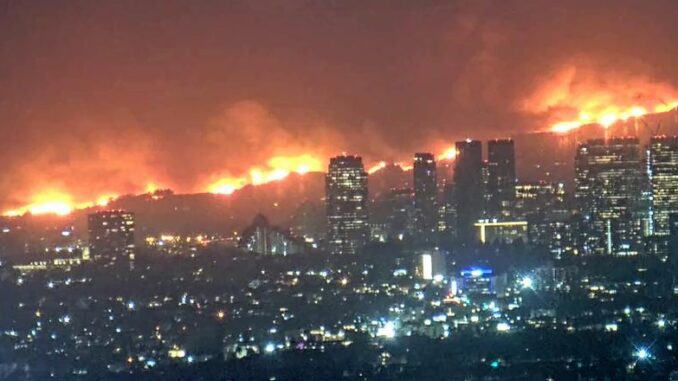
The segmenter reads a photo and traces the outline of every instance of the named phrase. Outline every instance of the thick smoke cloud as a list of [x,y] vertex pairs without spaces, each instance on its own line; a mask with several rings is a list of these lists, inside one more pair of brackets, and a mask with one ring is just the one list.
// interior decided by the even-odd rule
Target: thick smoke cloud
[[341,151],[361,153],[368,161],[404,159],[417,150],[437,150],[449,142],[469,136],[482,138],[542,130],[555,121],[571,118],[590,102],[652,102],[675,96],[678,83],[675,67],[678,51],[673,39],[678,31],[678,9],[673,1],[571,1],[555,3],[539,1],[350,1],[342,2],[214,1],[21,2],[8,0],[0,3],[0,208],[26,204],[35,193],[50,188],[71,192],[82,201],[103,194],[141,191],[151,181],[181,191],[199,191],[218,176],[240,176],[253,166],[264,166],[272,156],[310,154],[325,157]]

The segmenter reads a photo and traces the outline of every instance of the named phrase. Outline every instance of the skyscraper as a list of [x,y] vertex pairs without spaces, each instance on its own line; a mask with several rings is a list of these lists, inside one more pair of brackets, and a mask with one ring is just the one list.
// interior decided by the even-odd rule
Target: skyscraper
[[99,211],[88,215],[88,227],[90,254],[93,258],[110,260],[112,262],[125,257],[130,260],[134,260],[135,252],[134,232],[135,228],[134,215],[135,214],[121,210],[108,210],[104,211]]
[[488,217],[493,218],[497,218],[508,217],[510,213],[510,206],[515,196],[516,171],[515,164],[515,152],[513,139],[497,139],[488,142],[488,168],[489,172],[487,188],[488,210]]
[[642,245],[642,227],[643,215],[641,199],[643,188],[642,162],[637,138],[614,138],[607,140],[600,139],[592,140],[578,146],[575,160],[576,182],[575,197],[578,209],[584,220],[584,237],[581,241],[583,245],[582,249],[584,253],[628,255],[638,253]]
[[650,142],[649,153],[649,172],[652,196],[651,211],[653,227],[653,235],[660,237],[665,237],[669,235],[669,218],[672,213],[678,213],[678,137],[653,137]]
[[431,243],[435,240],[435,236],[437,229],[438,214],[437,201],[437,188],[436,163],[433,154],[429,153],[416,153],[414,157],[413,170],[415,221],[416,237],[418,242]]
[[329,249],[332,254],[355,254],[367,243],[369,232],[367,204],[368,200],[367,175],[364,169],[361,157],[344,155],[331,158],[326,179],[326,196],[328,227],[327,241]]
[[456,158],[454,176],[454,195],[456,203],[457,217],[457,235],[460,240],[467,243],[475,242],[475,230],[474,225],[482,216],[484,205],[484,201],[482,177],[482,143],[478,141],[467,140],[456,143],[457,156]]

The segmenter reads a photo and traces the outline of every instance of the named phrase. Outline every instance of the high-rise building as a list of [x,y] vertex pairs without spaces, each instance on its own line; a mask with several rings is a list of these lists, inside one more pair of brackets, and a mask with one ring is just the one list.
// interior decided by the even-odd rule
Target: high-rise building
[[457,235],[459,240],[467,243],[474,242],[476,238],[475,229],[474,225],[482,216],[484,208],[484,202],[482,172],[483,163],[482,158],[482,143],[478,141],[467,140],[456,143],[457,156],[456,158],[454,176],[454,194],[456,206],[457,218]]
[[423,280],[443,279],[447,276],[446,255],[444,252],[438,249],[432,249],[430,250],[424,250],[418,253],[418,263],[416,272]]
[[528,235],[530,243],[547,248],[555,258],[560,258],[565,254],[573,255],[578,254],[576,243],[578,222],[578,216],[574,215],[567,202],[568,197],[565,192],[565,187],[563,183],[535,182],[537,183],[520,183],[515,186],[515,201],[512,210],[514,218],[528,221],[529,230]]
[[575,198],[578,210],[582,214],[584,223],[582,246],[583,253],[627,255],[639,254],[643,244],[642,227],[644,214],[641,201],[645,178],[642,172],[642,164],[638,138],[614,138],[606,140],[601,139],[591,140],[578,146],[575,160],[576,182]]
[[488,180],[487,184],[488,214],[489,218],[498,218],[509,217],[511,204],[513,202],[515,194],[516,174],[514,142],[510,139],[496,139],[488,142]]
[[435,239],[438,218],[437,197],[438,190],[437,189],[436,164],[434,155],[430,153],[416,153],[414,157],[413,170],[414,198],[416,237],[418,242],[432,243]]
[[650,142],[648,159],[648,174],[650,179],[652,199],[651,203],[652,231],[655,236],[664,237],[669,236],[669,218],[672,213],[678,213],[678,136],[671,137],[653,137]]
[[284,256],[302,253],[305,251],[305,246],[303,241],[295,237],[292,237],[288,232],[271,225],[265,216],[259,214],[254,219],[253,223],[244,230],[240,242],[240,246],[244,249],[250,252],[262,255],[279,255]]
[[88,226],[90,255],[96,259],[106,259],[112,262],[126,257],[129,261],[134,260],[135,252],[135,246],[134,233],[135,227],[134,214],[123,210],[106,210],[96,212],[88,215]]
[[368,199],[367,174],[364,169],[361,157],[344,155],[331,158],[326,179],[326,196],[328,227],[327,239],[329,250],[332,254],[355,254],[367,243],[369,235],[368,213],[367,206]]

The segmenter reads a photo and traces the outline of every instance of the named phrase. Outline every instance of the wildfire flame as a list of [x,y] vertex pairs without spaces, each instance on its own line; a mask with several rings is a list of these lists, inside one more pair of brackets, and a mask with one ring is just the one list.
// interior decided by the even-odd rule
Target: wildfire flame
[[[228,176],[219,177],[206,186],[208,192],[216,194],[229,195],[248,185],[258,185],[281,180],[293,173],[302,175],[313,171],[323,171],[323,160],[316,156],[306,154],[295,156],[277,156],[269,159],[266,166],[259,166],[251,168],[246,175],[234,177]],[[111,193],[102,195],[92,202],[76,202],[70,194],[64,191],[51,189],[38,193],[32,197],[32,202],[22,207],[4,212],[4,216],[17,216],[29,213],[34,215],[51,214],[62,216],[68,215],[77,209],[82,209],[97,206],[105,206],[118,196]],[[457,153],[455,147],[449,147],[436,157],[440,160],[453,160]],[[373,174],[386,167],[388,162],[381,161],[368,169],[368,173]],[[145,189],[145,193],[154,193],[159,187],[155,182],[148,182]],[[412,165],[404,162],[393,163],[405,171],[412,170]]]
[[309,172],[322,170],[322,161],[318,158],[307,154],[296,156],[277,156],[270,159],[267,164],[267,168],[257,167],[250,169],[247,176],[233,177],[222,177],[208,185],[207,190],[211,193],[229,195],[249,184],[258,185],[281,180],[285,178],[292,173],[296,173],[302,175]]
[[384,161],[380,161],[380,162],[374,165],[367,170],[368,174],[372,174],[377,172],[381,170],[386,167],[387,163]]
[[541,79],[527,96],[518,100],[516,105],[523,112],[546,118],[547,130],[556,133],[566,133],[586,125],[597,125],[607,129],[614,124],[654,113],[664,113],[675,109],[678,105],[678,89],[670,83],[658,81],[650,77],[635,73],[601,70],[586,60],[581,60],[563,64]]

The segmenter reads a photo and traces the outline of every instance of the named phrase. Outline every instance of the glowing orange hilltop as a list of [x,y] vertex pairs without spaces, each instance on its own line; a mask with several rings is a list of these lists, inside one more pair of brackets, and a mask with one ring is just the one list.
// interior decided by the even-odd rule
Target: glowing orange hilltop
[[52,214],[63,216],[70,214],[73,210],[86,208],[96,206],[106,206],[110,200],[118,197],[113,194],[108,194],[98,197],[95,202],[84,202],[78,203],[73,200],[72,196],[67,193],[56,190],[49,190],[38,194],[33,197],[33,201],[29,204],[20,208],[6,211],[2,215],[9,216],[16,216],[28,213],[35,215]]
[[246,176],[232,177],[227,176],[219,178],[207,186],[207,191],[211,193],[229,195],[247,185],[259,185],[274,181],[282,180],[292,173],[303,174],[314,171],[323,171],[323,161],[317,157],[307,154],[295,156],[277,156],[270,159],[267,164],[267,167],[253,167]]
[[651,112],[656,113],[664,113],[678,108],[678,100],[672,102],[659,104],[650,109],[637,105],[624,109],[614,106],[610,106],[594,110],[584,110],[580,112],[577,120],[559,122],[552,125],[551,130],[558,133],[565,133],[578,128],[584,125],[595,123],[607,128],[619,121],[626,121],[631,118],[639,118]]
[[[306,154],[294,156],[277,156],[269,159],[266,166],[257,166],[250,169],[246,175],[238,176],[228,176],[218,177],[206,186],[207,192],[216,194],[229,195],[247,185],[258,185],[281,180],[293,173],[302,175],[311,172],[324,171],[324,160],[312,155]],[[105,206],[118,196],[111,193],[103,194],[94,201],[88,202],[77,202],[68,192],[52,189],[34,194],[30,203],[19,208],[5,211],[2,215],[9,216],[17,216],[29,213],[34,215],[51,214],[62,216],[68,215],[75,210],[98,206]],[[449,147],[436,157],[440,160],[453,160],[457,153],[454,147]],[[381,161],[367,169],[368,173],[372,174],[386,167],[388,162]],[[149,193],[155,192],[159,187],[155,182],[148,182],[144,192]],[[408,171],[412,169],[412,165],[402,162],[393,164],[400,166],[403,170]]]

